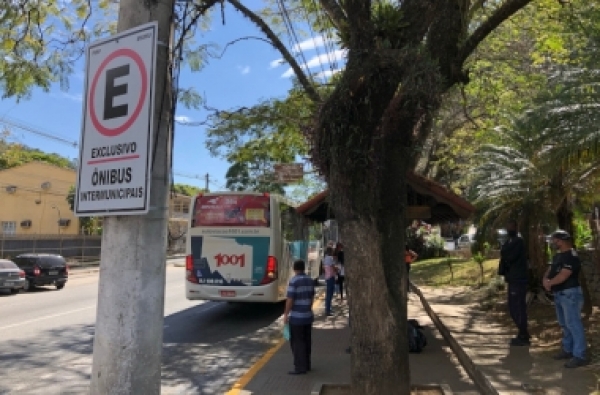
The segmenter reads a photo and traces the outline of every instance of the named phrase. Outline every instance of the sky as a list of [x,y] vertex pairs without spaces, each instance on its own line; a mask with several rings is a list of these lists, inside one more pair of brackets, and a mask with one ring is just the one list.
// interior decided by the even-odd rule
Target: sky
[[[188,69],[182,69],[179,85],[183,88],[193,86],[202,95],[208,106],[222,110],[257,104],[259,100],[276,97],[283,98],[291,87],[293,73],[287,64],[282,63],[280,53],[262,40],[241,40],[228,48],[220,59],[211,59],[201,71],[193,73]],[[20,101],[9,99],[0,99],[0,120],[19,124],[33,130],[66,140],[62,142],[46,138],[20,128],[11,127],[10,141],[17,142],[47,152],[53,152],[72,159],[78,158],[78,146],[81,132],[85,78],[85,62],[83,58],[75,67],[75,73],[71,76],[69,90],[62,90],[57,84],[48,92],[35,88],[31,97]],[[211,156],[205,146],[205,127],[184,124],[204,121],[207,115],[206,111],[186,108],[179,104],[176,117],[179,122],[175,130],[174,161],[175,182],[205,187],[204,175],[209,173],[211,191],[224,189],[228,164],[225,160]],[[263,37],[257,28],[229,5],[225,7],[225,25],[221,25],[220,13],[214,13],[210,30],[199,33],[196,38],[198,42],[216,44],[222,49],[227,43],[239,38],[248,36]],[[316,34],[299,37],[297,42],[291,42],[287,37],[282,40],[289,48],[300,49],[306,62],[299,55],[300,63],[320,77],[329,77],[337,69],[330,66],[326,60],[336,56],[338,69],[344,53],[338,50],[326,56],[326,40]],[[250,9],[256,10],[263,6],[259,0],[252,0],[244,3]],[[0,121],[0,128],[8,126]]]

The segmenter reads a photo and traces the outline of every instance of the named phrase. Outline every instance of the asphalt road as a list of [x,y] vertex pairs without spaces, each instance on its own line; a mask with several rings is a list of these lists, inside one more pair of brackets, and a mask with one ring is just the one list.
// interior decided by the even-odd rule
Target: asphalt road
[[[0,394],[87,394],[92,360],[92,352],[98,281],[98,273],[71,275],[65,288],[59,292],[53,287],[40,288],[32,292],[15,295],[0,295]],[[231,305],[221,302],[191,302],[184,297],[184,268],[172,266],[172,260],[167,268],[165,314],[163,348],[162,394],[223,394],[263,354],[280,334],[279,328],[273,324],[283,311],[283,304],[249,305]]]

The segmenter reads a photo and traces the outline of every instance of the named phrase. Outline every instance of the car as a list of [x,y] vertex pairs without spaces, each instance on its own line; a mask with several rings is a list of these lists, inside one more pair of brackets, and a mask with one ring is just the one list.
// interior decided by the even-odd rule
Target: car
[[18,256],[14,259],[14,263],[25,272],[25,284],[24,291],[30,291],[37,286],[54,285],[59,290],[63,289],[68,279],[68,267],[66,261],[61,255],[51,254],[41,254],[31,253],[29,254],[23,254]]
[[470,249],[472,244],[475,242],[475,235],[473,234],[464,234],[459,237],[457,241],[457,245],[458,249]]
[[25,279],[25,272],[18,267],[15,263],[9,260],[4,259],[0,259],[0,291],[8,291],[13,294],[19,293],[20,290],[24,288],[26,280]]

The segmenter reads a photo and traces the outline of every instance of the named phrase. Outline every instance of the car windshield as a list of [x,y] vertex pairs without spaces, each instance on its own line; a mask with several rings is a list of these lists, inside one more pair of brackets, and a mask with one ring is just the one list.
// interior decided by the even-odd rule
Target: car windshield
[[42,258],[43,265],[47,267],[60,267],[65,266],[66,263],[64,259],[60,256],[46,256]]
[[10,262],[0,262],[0,269],[16,269],[18,268],[14,263]]

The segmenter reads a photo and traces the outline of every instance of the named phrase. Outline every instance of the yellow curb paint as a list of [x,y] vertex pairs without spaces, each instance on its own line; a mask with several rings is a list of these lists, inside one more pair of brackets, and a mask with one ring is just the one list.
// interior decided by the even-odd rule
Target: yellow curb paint
[[[282,338],[277,344],[270,349],[247,371],[233,386],[225,395],[239,395],[244,388],[254,377],[267,363],[274,355],[283,345],[286,341]],[[323,294],[319,298],[315,299],[312,307],[314,311],[323,300]]]

